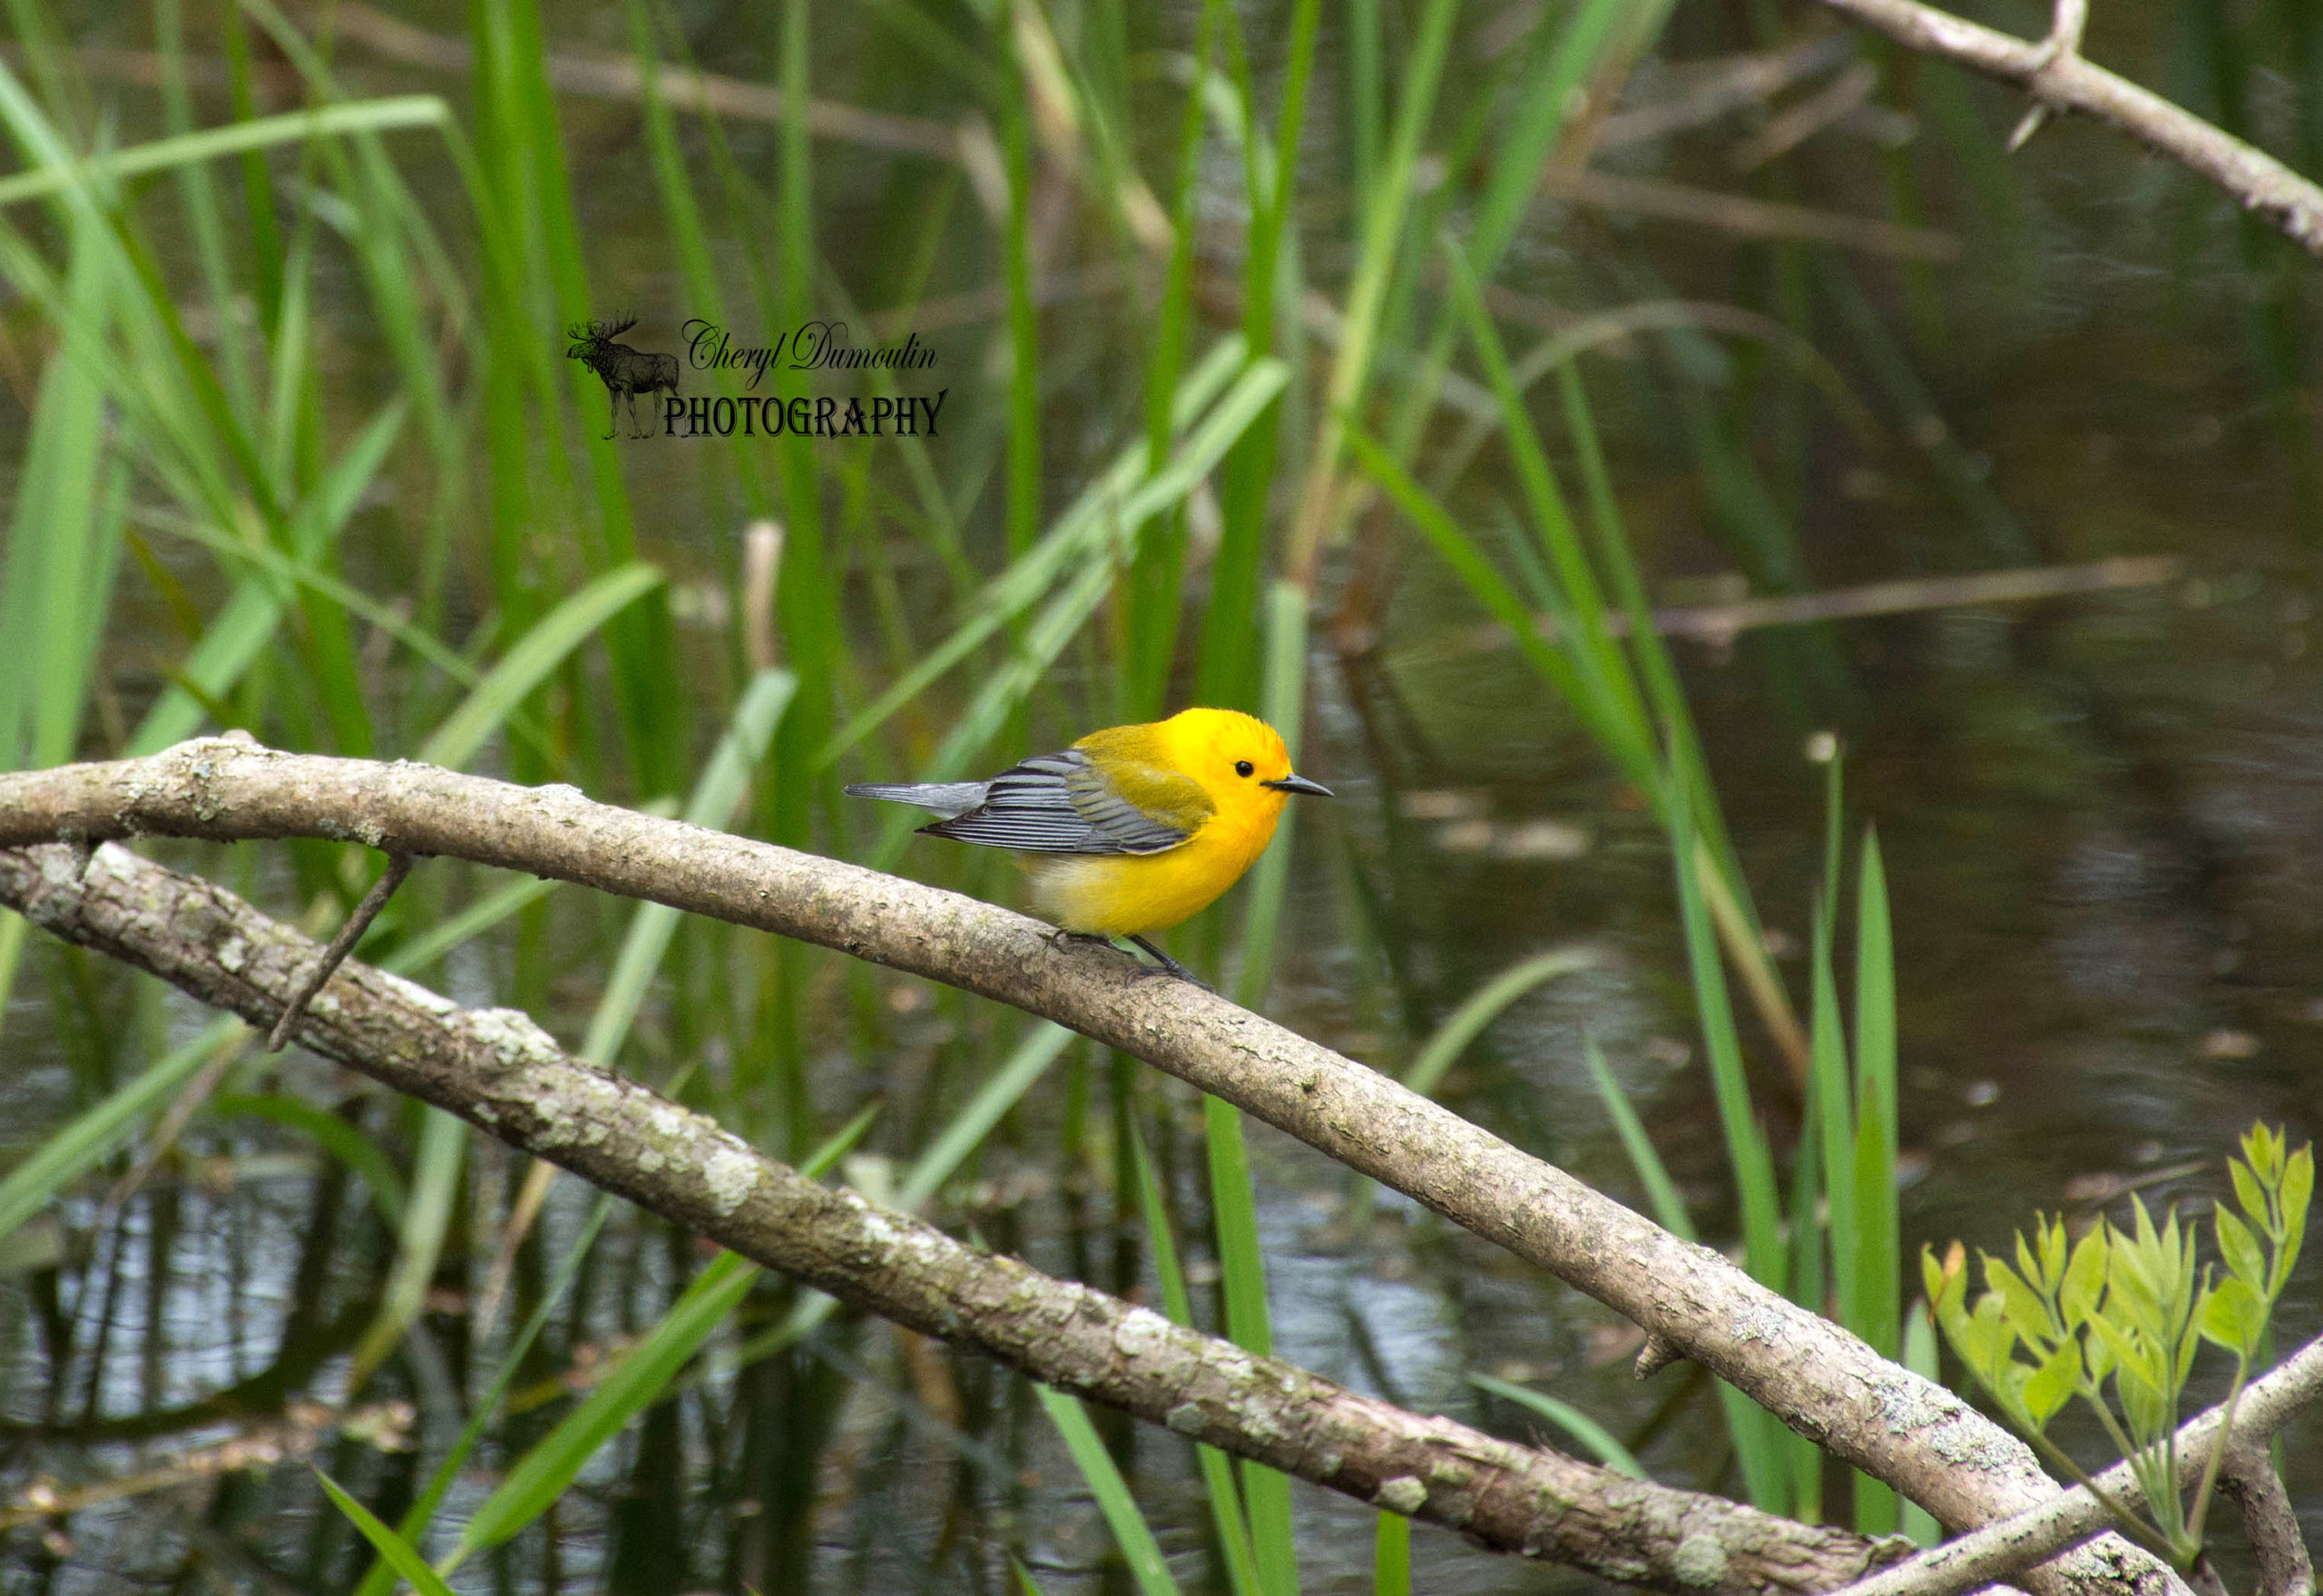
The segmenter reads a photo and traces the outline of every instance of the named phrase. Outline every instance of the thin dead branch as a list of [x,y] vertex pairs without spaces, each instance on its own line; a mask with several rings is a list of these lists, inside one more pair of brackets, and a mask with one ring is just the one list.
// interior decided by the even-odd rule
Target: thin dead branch
[[315,967],[294,993],[269,1034],[266,1052],[279,1053],[311,1001],[363,936],[411,870],[415,861],[412,856],[398,854],[389,856],[387,866],[320,955]]
[[2162,98],[2088,61],[2074,51],[2057,48],[2059,33],[2037,44],[1993,30],[1914,0],[1822,0],[1830,8],[1909,47],[2017,85],[2055,111],[2084,113],[2197,172],[2316,255],[2323,257],[2323,190],[2266,153]]

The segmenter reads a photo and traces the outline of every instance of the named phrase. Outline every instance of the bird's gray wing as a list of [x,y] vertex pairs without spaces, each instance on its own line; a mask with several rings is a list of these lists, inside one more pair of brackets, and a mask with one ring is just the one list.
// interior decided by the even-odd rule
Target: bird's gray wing
[[[1032,757],[991,778],[980,806],[921,829],[925,832],[967,842],[1023,851],[1093,855],[1159,853],[1183,844],[1192,828],[1137,806],[1120,795],[1082,751],[1073,749]],[[1204,804],[1208,798],[1191,778],[1182,778]]]

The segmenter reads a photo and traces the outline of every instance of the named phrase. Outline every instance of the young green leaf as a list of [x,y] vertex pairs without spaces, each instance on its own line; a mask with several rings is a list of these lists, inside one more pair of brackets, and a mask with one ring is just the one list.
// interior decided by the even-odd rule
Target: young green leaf
[[2264,1335],[2268,1315],[2266,1303],[2259,1294],[2240,1277],[2230,1278],[2208,1295],[2199,1319],[2200,1336],[2247,1361],[2256,1356]]
[[2092,1228],[2075,1246],[2060,1287],[2058,1303],[2067,1332],[2077,1330],[2097,1308],[2104,1288],[2107,1263],[2106,1227],[2101,1224]]
[[2025,1383],[2021,1398],[2036,1431],[2042,1430],[2073,1395],[2081,1382],[2083,1368],[2078,1339],[2066,1337]]
[[2287,1278],[2290,1263],[2299,1250],[2315,1181],[2315,1161],[2311,1144],[2304,1144],[2288,1157],[2279,1195],[2283,1223],[2283,1236],[2277,1262],[2277,1269]]
[[2044,1297],[2030,1282],[1993,1255],[1983,1254],[1987,1290],[1999,1296],[2003,1316],[2014,1334],[2033,1347],[2044,1349],[2055,1341],[2059,1333]]
[[2238,1203],[2259,1228],[2271,1229],[2273,1209],[2267,1198],[2266,1188],[2251,1167],[2240,1160],[2230,1160],[2229,1168]]
[[2265,1293],[2269,1277],[2265,1254],[2248,1226],[2222,1207],[2214,1210],[2213,1217],[2219,1249],[2232,1278],[2248,1283],[2255,1292]]

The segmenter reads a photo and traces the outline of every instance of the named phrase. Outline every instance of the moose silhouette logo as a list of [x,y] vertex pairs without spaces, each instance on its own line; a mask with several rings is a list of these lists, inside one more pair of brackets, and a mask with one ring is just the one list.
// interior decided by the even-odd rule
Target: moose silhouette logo
[[606,438],[614,436],[618,418],[617,406],[625,400],[632,429],[632,437],[652,436],[640,428],[635,405],[637,396],[666,388],[673,396],[678,392],[679,370],[676,357],[666,353],[639,351],[612,340],[635,325],[637,317],[616,320],[597,320],[571,324],[566,330],[572,341],[566,357],[582,360],[601,377],[609,393],[609,428]]

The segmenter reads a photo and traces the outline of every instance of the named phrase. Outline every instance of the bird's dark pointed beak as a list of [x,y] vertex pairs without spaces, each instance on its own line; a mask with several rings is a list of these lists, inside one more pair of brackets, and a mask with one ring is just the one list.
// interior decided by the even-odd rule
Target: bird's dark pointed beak
[[1294,793],[1328,798],[1335,796],[1330,789],[1310,779],[1293,774],[1284,778],[1262,782],[1261,786],[1289,793]]

